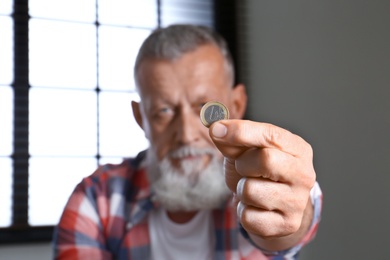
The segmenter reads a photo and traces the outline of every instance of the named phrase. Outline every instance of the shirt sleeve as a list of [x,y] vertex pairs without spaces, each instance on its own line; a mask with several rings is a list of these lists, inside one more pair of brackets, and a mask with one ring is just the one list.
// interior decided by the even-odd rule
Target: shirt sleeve
[[270,257],[270,259],[297,259],[298,254],[301,249],[315,237],[319,224],[321,217],[323,198],[323,194],[317,181],[311,190],[310,195],[312,204],[314,209],[312,222],[308,231],[301,241],[295,246],[289,249],[281,251],[270,251],[259,248],[253,241],[251,241],[250,237],[244,228],[240,224],[240,230],[244,237],[248,239],[253,245],[261,250],[265,255]]
[[110,252],[106,248],[103,227],[104,218],[100,217],[103,209],[98,207],[98,203],[103,204],[97,201],[99,191],[92,187],[92,180],[87,178],[82,181],[75,189],[71,195],[65,207],[59,223],[55,228],[53,236],[54,259],[112,259]]

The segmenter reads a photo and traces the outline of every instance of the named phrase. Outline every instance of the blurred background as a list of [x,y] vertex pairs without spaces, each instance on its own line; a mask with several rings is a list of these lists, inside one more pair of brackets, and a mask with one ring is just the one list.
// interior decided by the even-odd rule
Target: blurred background
[[227,39],[237,64],[237,81],[245,83],[249,96],[248,119],[276,124],[302,136],[312,144],[315,154],[314,161],[318,179],[324,194],[323,216],[316,239],[302,250],[301,259],[387,259],[390,254],[388,242],[390,211],[388,199],[390,195],[390,102],[390,2],[385,0],[297,0],[293,1],[233,0],[66,0],[1,0],[0,13],[0,259],[50,259],[52,255],[50,245],[51,232],[71,191],[80,180],[91,173],[98,164],[110,162],[115,163],[144,149],[148,144],[132,117],[130,101],[139,98],[134,90],[132,67],[138,47],[151,30],[174,23],[189,23],[202,24],[216,29]]

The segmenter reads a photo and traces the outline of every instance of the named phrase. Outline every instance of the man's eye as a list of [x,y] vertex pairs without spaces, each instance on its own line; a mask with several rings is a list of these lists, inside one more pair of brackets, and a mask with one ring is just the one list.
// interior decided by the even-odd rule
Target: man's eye
[[173,114],[173,110],[171,108],[167,107],[164,107],[157,109],[154,115],[155,118],[164,118],[171,117]]
[[171,112],[172,110],[170,108],[166,107],[162,108],[159,110],[160,115],[161,114],[166,114]]

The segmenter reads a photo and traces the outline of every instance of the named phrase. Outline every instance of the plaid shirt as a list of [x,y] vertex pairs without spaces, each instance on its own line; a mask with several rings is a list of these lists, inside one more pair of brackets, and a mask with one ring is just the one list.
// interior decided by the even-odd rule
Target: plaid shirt
[[[59,223],[54,232],[54,255],[55,259],[140,259],[150,259],[151,252],[147,218],[149,212],[157,206],[152,201],[152,195],[145,170],[140,166],[146,153],[142,152],[135,159],[128,159],[117,165],[107,165],[99,167],[92,175],[86,178],[76,187],[67,204]],[[228,202],[223,208],[213,210],[213,215],[216,241],[214,259],[296,259],[298,253],[302,246],[312,239],[315,235],[320,217],[322,195],[317,185],[317,193],[311,196],[315,206],[315,213],[311,228],[301,243],[291,249],[281,252],[265,252],[252,245],[245,231],[240,226],[236,217],[236,211]]]

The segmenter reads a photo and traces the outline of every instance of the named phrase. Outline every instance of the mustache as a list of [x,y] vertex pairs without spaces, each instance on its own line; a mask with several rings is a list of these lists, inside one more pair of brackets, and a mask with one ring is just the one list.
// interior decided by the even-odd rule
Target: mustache
[[174,159],[178,159],[190,156],[209,155],[213,156],[217,155],[216,150],[212,148],[202,148],[190,146],[186,145],[187,146],[182,146],[176,149],[169,152],[166,157]]

